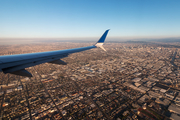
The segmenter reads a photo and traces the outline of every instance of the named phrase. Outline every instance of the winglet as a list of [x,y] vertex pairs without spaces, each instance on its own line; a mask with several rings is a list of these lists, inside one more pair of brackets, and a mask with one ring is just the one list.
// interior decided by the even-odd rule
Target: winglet
[[102,45],[103,45],[109,30],[110,29],[106,30],[99,40],[95,45],[97,47],[99,47],[105,51],[106,51]]

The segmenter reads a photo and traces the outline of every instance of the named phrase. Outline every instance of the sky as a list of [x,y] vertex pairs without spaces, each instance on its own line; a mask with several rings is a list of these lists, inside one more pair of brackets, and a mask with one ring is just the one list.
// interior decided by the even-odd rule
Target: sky
[[0,0],[0,38],[70,38],[93,37],[97,37],[102,35],[105,30],[110,29],[108,36],[116,38],[121,37],[160,37],[180,37],[180,0]]

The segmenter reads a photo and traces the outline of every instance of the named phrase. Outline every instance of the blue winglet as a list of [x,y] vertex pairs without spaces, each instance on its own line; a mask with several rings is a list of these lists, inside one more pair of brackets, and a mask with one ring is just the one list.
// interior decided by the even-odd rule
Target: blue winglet
[[106,30],[97,43],[104,43],[106,37],[108,33],[108,31],[111,29],[107,29],[109,30]]
[[95,46],[100,48],[104,50],[105,51],[106,51],[103,46],[102,46],[108,33],[109,29],[107,30],[106,30],[99,40],[95,45]]

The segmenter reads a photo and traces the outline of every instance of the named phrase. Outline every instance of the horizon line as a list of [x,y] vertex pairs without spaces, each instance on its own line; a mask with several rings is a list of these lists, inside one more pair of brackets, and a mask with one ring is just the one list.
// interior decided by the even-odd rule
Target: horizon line
[[[73,40],[82,39],[96,39],[100,37],[0,37],[0,39],[11,39],[9,40],[16,39],[27,39],[25,40],[29,39],[33,40],[31,39],[37,39],[35,40],[40,39],[45,39],[43,40],[48,39],[53,39],[64,40],[62,39],[66,40],[70,40],[71,38],[71,40],[75,39]],[[113,37],[109,36],[111,37],[107,37],[107,39],[154,39],[158,38],[158,39],[173,38],[180,38],[180,36],[127,36]]]

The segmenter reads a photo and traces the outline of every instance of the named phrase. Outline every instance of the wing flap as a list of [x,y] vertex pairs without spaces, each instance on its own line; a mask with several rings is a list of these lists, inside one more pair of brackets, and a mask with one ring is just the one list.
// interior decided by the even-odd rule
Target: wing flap
[[67,65],[67,63],[61,60],[55,60],[48,63],[63,65]]
[[32,74],[30,73],[24,69],[20,70],[10,73],[12,74],[19,75],[21,76],[32,77]]

